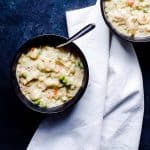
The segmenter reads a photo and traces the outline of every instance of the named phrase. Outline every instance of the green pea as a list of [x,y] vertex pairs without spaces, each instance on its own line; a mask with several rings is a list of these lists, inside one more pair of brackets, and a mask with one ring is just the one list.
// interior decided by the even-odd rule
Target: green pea
[[61,81],[61,83],[64,79],[66,77],[62,75],[59,77],[59,81]]
[[77,60],[76,63],[77,66],[81,68],[83,68],[83,65],[81,61],[79,60]]
[[27,74],[26,76],[25,72],[22,76],[25,78],[27,78]]
[[38,105],[40,104],[40,99],[34,99],[36,100],[32,100],[33,104]]

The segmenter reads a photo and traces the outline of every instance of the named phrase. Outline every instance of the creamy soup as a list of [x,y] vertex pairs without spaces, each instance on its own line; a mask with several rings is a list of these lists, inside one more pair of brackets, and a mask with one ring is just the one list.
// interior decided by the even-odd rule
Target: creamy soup
[[26,54],[22,54],[18,61],[18,63],[16,69],[16,74],[19,85],[22,92],[26,98],[34,104],[43,107],[49,108],[57,106],[63,104],[71,99],[75,96],[82,84],[83,79],[84,71],[83,65],[79,57],[74,55],[74,54],[66,50],[62,50],[47,46],[43,46],[45,47],[34,47],[29,50]]
[[139,37],[143,37],[150,36],[150,0],[104,0],[104,8],[106,16],[107,17],[109,22],[121,33],[122,33],[127,36]]

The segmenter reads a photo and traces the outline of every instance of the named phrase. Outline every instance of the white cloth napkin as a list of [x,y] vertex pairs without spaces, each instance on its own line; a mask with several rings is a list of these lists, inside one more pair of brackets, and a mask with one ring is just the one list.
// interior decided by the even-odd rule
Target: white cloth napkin
[[144,100],[143,95],[143,87],[141,74],[136,56],[132,47],[128,42],[118,40],[114,35],[111,39],[108,29],[103,21],[99,7],[99,0],[96,5],[82,9],[66,12],[69,37],[70,36],[75,33],[87,24],[92,23],[96,23],[96,28],[86,35],[75,42],[82,50],[86,57],[89,65],[90,74],[89,83],[85,93],[78,103],[70,113],[55,117],[47,118],[42,122],[33,137],[27,149],[30,150],[99,150],[137,150],[138,148],[144,108],[143,105]]

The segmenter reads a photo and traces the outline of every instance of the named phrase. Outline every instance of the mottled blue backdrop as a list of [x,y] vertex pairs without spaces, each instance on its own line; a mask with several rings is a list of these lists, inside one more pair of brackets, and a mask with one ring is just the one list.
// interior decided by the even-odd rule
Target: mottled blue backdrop
[[[0,150],[22,150],[26,149],[26,147],[43,116],[30,111],[21,104],[14,94],[11,88],[10,79],[10,67],[12,59],[19,46],[23,43],[28,39],[36,35],[46,33],[52,33],[67,36],[66,24],[65,15],[65,11],[88,6],[95,4],[96,0],[0,0],[0,97],[1,95],[0,102]],[[150,104],[149,100],[150,94],[149,87],[150,89],[150,63],[148,58],[148,54],[147,50],[150,49],[150,44],[136,44],[136,50],[138,54],[140,61],[143,73],[145,90],[145,102],[146,106],[145,111],[145,115],[140,150],[150,150]]]

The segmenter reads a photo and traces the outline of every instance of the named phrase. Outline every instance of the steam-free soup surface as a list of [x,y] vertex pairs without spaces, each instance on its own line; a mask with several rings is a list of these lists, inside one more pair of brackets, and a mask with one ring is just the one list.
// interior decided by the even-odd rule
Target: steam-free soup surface
[[41,107],[45,107],[49,108],[57,106],[63,104],[73,98],[78,91],[82,84],[83,78],[83,65],[79,57],[74,55],[74,54],[66,50],[62,50],[47,46],[43,46],[45,47],[34,47],[29,50],[26,54],[22,54],[18,61],[18,63],[16,69],[16,74],[19,85],[22,92],[26,98],[34,104],[39,106]]

